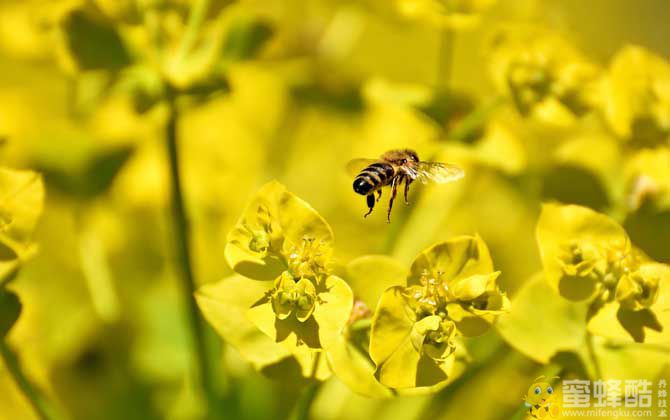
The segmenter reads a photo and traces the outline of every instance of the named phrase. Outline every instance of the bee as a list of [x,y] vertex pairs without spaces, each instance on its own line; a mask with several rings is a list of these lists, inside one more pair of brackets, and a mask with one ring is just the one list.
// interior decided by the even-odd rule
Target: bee
[[349,162],[347,167],[350,172],[356,175],[353,184],[353,188],[356,193],[366,196],[368,211],[363,217],[367,217],[372,211],[376,202],[381,198],[383,186],[391,186],[391,192],[387,214],[387,220],[390,224],[390,215],[397,192],[397,188],[404,182],[404,196],[405,204],[409,204],[408,193],[410,184],[416,180],[426,184],[430,182],[441,183],[446,183],[458,180],[464,176],[464,171],[456,165],[437,162],[422,162],[415,151],[408,149],[392,150],[385,153],[378,159],[355,159]]

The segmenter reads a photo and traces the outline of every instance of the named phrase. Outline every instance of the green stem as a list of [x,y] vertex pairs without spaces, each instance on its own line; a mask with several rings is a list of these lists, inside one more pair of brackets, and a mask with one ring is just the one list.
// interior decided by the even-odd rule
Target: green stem
[[310,410],[320,387],[321,382],[315,380],[321,353],[317,353],[314,360],[312,368],[311,377],[315,382],[309,384],[302,392],[296,403],[290,416],[290,420],[308,420]]
[[316,383],[310,384],[304,389],[297,402],[291,415],[290,420],[309,420],[309,412],[313,402],[318,392],[321,383]]
[[586,342],[586,346],[589,357],[591,360],[594,369],[595,379],[603,379],[601,368],[595,352],[594,337],[591,333],[587,332]]
[[196,0],[191,8],[186,28],[181,40],[177,54],[177,63],[182,63],[185,58],[191,51],[196,42],[197,36],[201,26],[204,21],[210,5],[210,0]]
[[502,361],[512,353],[510,347],[506,345],[501,341],[490,344],[496,347],[495,350],[490,351],[487,356],[473,364],[468,365],[467,370],[444,389],[432,395],[428,402],[421,412],[416,418],[420,420],[436,419],[443,411],[445,406],[453,399],[459,390],[466,386],[483,371],[489,366]]
[[438,55],[437,62],[436,84],[437,88],[446,89],[449,87],[453,64],[453,54],[455,37],[453,31],[448,28],[444,28],[440,34]]
[[193,271],[189,245],[190,241],[190,228],[185,209],[178,152],[178,123],[179,115],[174,93],[169,93],[168,98],[169,114],[166,129],[166,144],[169,160],[172,216],[176,259],[181,287],[188,313],[188,320],[192,337],[196,361],[202,387],[209,401],[213,401],[213,389],[209,374],[210,370],[205,343],[204,324],[200,316],[194,296],[196,288]]
[[28,379],[24,373],[21,367],[17,357],[11,349],[7,345],[4,339],[0,339],[0,355],[3,359],[9,373],[15,382],[17,386],[30,403],[38,417],[43,420],[50,420],[56,418],[51,408],[46,399]]
[[493,113],[496,110],[505,103],[506,99],[502,96],[498,96],[478,106],[461,120],[456,126],[447,133],[447,139],[455,141],[466,141],[470,135],[483,127],[486,123],[488,119]]

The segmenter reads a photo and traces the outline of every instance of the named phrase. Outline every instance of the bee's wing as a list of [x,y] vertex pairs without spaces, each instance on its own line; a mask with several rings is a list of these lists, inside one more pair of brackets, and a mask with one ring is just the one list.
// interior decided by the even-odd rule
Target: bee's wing
[[464,171],[458,166],[451,164],[436,162],[420,162],[416,170],[416,176],[415,178],[426,184],[430,182],[439,183],[446,183],[455,181],[464,177]]
[[349,174],[353,176],[358,175],[363,169],[372,164],[379,161],[378,159],[370,159],[360,158],[358,159],[354,159],[348,162],[346,166],[346,169]]

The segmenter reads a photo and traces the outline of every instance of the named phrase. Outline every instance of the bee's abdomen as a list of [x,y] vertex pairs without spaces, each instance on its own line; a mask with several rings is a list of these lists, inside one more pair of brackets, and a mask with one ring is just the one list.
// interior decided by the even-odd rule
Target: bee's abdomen
[[374,163],[361,171],[354,180],[353,187],[355,192],[362,195],[366,195],[387,184],[395,172],[393,168],[390,164],[378,163]]

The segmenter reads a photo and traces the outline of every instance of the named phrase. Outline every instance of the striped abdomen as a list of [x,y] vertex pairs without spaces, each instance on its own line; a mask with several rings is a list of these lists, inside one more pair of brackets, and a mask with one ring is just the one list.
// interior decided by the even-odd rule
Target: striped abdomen
[[371,165],[362,170],[355,178],[353,184],[353,188],[356,193],[363,195],[367,195],[388,184],[395,173],[394,168],[391,164],[380,162]]

